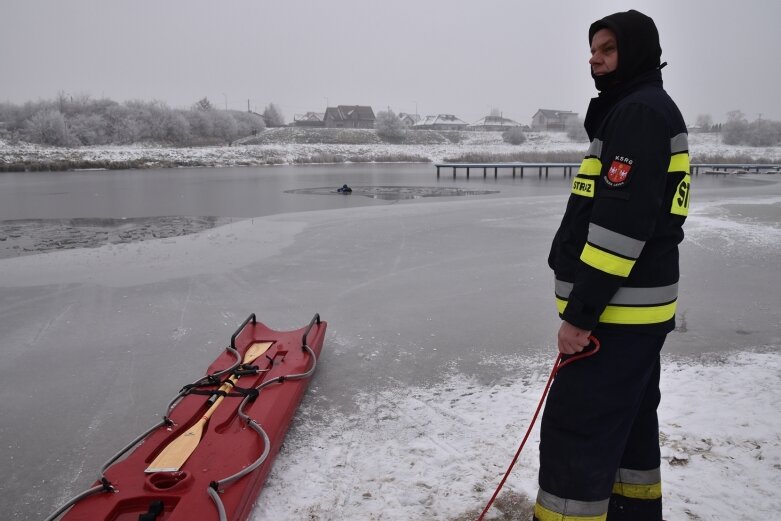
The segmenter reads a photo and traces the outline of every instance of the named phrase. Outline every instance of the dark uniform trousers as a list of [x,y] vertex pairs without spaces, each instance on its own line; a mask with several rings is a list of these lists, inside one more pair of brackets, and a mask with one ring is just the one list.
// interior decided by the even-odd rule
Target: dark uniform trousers
[[659,436],[657,409],[659,403],[660,353],[666,336],[638,333],[625,329],[599,326],[593,332],[602,345],[596,354],[563,367],[553,382],[541,423],[540,464],[539,480],[540,490],[535,508],[535,521],[660,521],[662,517]]

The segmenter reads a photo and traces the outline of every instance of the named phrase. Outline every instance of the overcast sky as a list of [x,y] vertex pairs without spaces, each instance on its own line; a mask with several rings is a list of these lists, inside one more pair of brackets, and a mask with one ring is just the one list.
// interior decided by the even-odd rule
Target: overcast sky
[[596,94],[588,69],[588,26],[595,20],[613,12],[636,8],[653,17],[661,34],[665,85],[691,124],[699,114],[710,114],[715,121],[723,121],[730,110],[741,109],[751,121],[759,116],[781,121],[781,2],[774,0],[647,0],[634,1],[410,0],[2,0],[0,43],[0,100],[16,103],[57,97],[58,92],[124,101],[129,99],[158,100],[181,109],[206,96],[218,107],[246,110],[248,103],[260,112],[270,101],[278,104],[289,122],[296,113],[325,110],[326,104],[366,104],[378,110],[427,114],[450,113],[472,123],[497,108],[505,116],[527,124],[538,107],[584,113],[590,97]]

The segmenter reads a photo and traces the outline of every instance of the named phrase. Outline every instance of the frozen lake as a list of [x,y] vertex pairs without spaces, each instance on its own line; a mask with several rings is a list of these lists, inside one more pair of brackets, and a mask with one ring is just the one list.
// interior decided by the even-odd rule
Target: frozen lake
[[[484,504],[514,450],[553,358],[557,322],[552,295],[552,276],[546,265],[549,244],[564,208],[570,181],[555,173],[547,181],[527,172],[525,179],[435,176],[433,165],[346,165],[328,166],[0,175],[0,220],[209,216],[235,222],[186,235],[0,259],[0,413],[0,465],[7,470],[0,497],[14,519],[40,518],[93,482],[102,463],[157,418],[180,386],[195,379],[226,344],[235,327],[252,311],[270,328],[300,328],[318,311],[329,326],[320,367],[256,511],[256,519],[453,519]],[[693,207],[682,252],[682,285],[677,328],[666,343],[668,391],[661,405],[673,414],[663,419],[668,452],[695,458],[705,431],[726,432],[749,447],[731,461],[758,467],[743,485],[760,491],[780,475],[781,453],[778,432],[780,322],[781,182],[778,176],[698,177],[694,181]],[[705,519],[733,519],[747,501],[741,485],[725,487],[716,507],[698,501],[682,483],[696,475],[712,489],[720,482],[717,468],[665,466],[665,486],[673,489],[665,514],[682,520],[687,507]],[[716,406],[698,391],[719,377],[736,384],[731,368],[743,364],[775,389],[735,411],[733,420],[710,426],[712,417],[689,414],[687,407]],[[477,196],[388,200],[369,197],[291,193],[287,191],[343,185],[458,188],[499,192]],[[536,454],[532,443],[510,488],[518,494],[534,495]],[[781,508],[770,492],[755,502],[758,514]],[[304,474],[309,479],[294,502],[280,495],[284,487],[297,487]],[[749,378],[733,394],[742,399],[761,383]],[[762,459],[754,458],[751,440],[765,447]],[[739,430],[748,421],[756,439]],[[706,517],[715,508],[725,516]]]

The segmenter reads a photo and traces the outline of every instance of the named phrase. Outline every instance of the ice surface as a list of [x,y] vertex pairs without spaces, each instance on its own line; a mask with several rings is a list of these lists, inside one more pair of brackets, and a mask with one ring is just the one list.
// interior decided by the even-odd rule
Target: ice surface
[[[250,311],[277,330],[301,327],[317,311],[330,323],[321,363],[252,519],[459,519],[484,505],[512,456],[551,367],[556,318],[552,300],[552,277],[544,261],[567,196],[562,193],[462,200],[413,200],[389,205],[284,214],[249,219],[187,236],[0,259],[0,402],[2,410],[0,465],[6,472],[2,488],[15,520],[42,517],[93,482],[102,463],[156,419],[180,386],[198,377]],[[765,176],[759,184],[741,181],[736,187],[697,191],[682,253],[683,277],[678,329],[669,336],[665,351],[661,413],[667,519],[767,519],[781,509],[777,488],[781,471],[781,384],[778,212],[781,189],[776,176]],[[537,440],[534,435],[505,489],[534,498]]]

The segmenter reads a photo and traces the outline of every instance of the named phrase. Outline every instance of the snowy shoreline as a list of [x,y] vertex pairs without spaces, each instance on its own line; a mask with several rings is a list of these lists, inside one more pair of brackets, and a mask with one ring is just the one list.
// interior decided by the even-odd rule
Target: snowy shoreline
[[[387,389],[379,393],[361,393],[357,398],[358,412],[317,418],[318,399],[306,401],[260,497],[252,519],[436,519],[466,521],[475,519],[499,482],[528,425],[550,369],[551,360],[518,358],[511,361],[520,370],[518,378],[486,387],[457,374],[432,387]],[[660,430],[664,508],[669,519],[692,520],[762,519],[781,508],[774,486],[781,468],[781,436],[777,428],[778,405],[781,400],[781,354],[774,348],[758,347],[751,351],[729,353],[697,361],[680,359],[669,353],[663,356],[661,384]],[[508,520],[528,520],[536,492],[539,432],[537,424],[518,462],[489,518]],[[293,487],[297,492],[295,502],[283,492]],[[347,437],[335,446],[327,441]],[[312,466],[324,471],[312,474]]]
[[[383,162],[440,162],[467,154],[502,156],[517,154],[571,153],[578,157],[587,149],[587,143],[572,141],[564,132],[528,132],[527,141],[521,145],[511,145],[504,142],[499,132],[462,132],[463,139],[459,143],[403,144],[365,143],[361,144],[309,143],[272,142],[265,144],[239,144],[232,146],[217,146],[177,148],[151,145],[101,146],[70,148],[41,146],[27,143],[10,144],[0,140],[0,171],[157,168],[194,167],[225,167],[315,163]],[[719,157],[781,162],[781,147],[730,146],[722,144],[718,134],[693,134],[689,136],[692,161],[696,161],[698,157]]]

